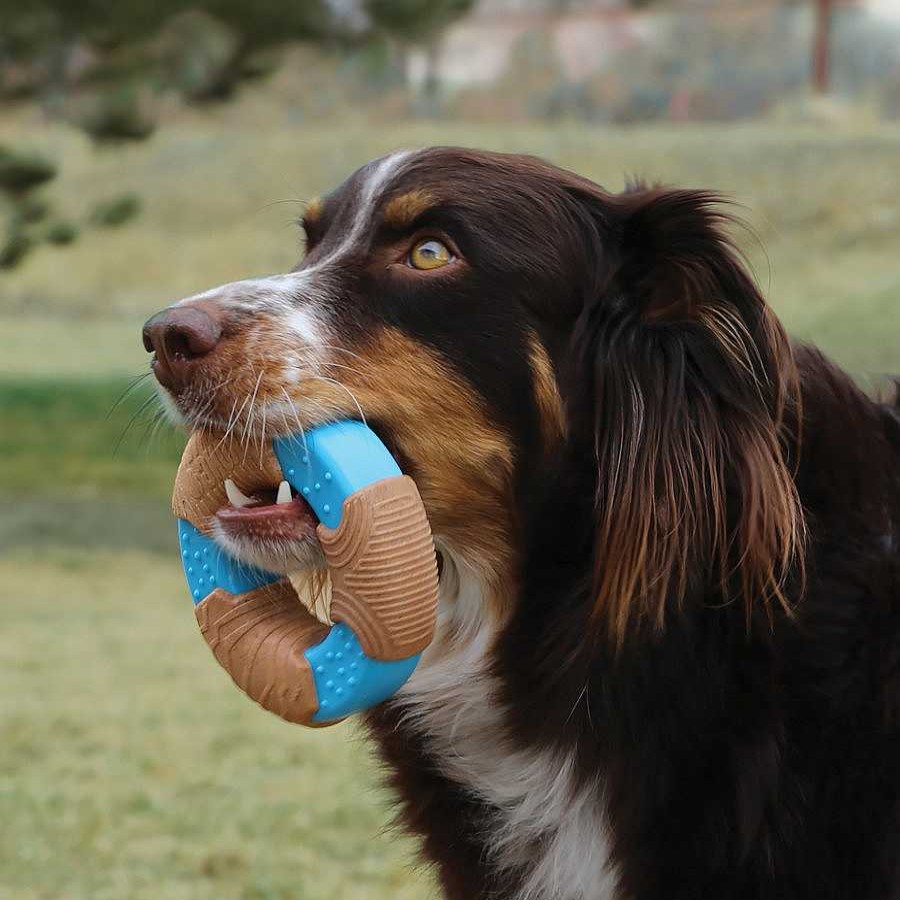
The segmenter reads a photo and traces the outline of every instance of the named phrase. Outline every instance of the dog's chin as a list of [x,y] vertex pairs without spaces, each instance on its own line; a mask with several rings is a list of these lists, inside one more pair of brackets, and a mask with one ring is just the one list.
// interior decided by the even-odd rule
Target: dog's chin
[[281,575],[308,575],[310,580],[328,571],[324,555],[318,542],[312,539],[290,541],[268,540],[229,533],[218,521],[213,521],[212,536],[216,544],[230,556],[239,562]]

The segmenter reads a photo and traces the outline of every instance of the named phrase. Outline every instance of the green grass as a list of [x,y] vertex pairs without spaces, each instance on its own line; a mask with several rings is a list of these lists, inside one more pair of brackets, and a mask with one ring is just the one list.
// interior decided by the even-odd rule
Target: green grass
[[151,420],[156,407],[150,384],[141,384],[123,398],[129,386],[129,380],[104,378],[77,381],[21,378],[14,380],[0,380],[0,408],[4,425],[0,433],[0,491],[54,497],[69,495],[85,499],[104,498],[120,493],[158,498],[168,496],[184,440],[167,425],[154,428]]
[[412,844],[385,831],[388,817],[369,750],[351,724],[316,731],[291,726],[262,711],[238,692],[214,661],[199,635],[177,562],[137,553],[82,555],[48,552],[0,560],[4,621],[0,641],[0,822],[0,896],[6,900],[179,900],[404,900],[431,896],[428,882],[410,870]]
[[95,315],[73,315],[63,310],[42,313],[22,312],[11,314],[2,312],[4,292],[0,289],[0,379],[38,378],[43,379],[82,379],[86,376],[124,377],[147,371],[148,356],[141,343],[142,317],[99,318]]
[[156,408],[149,383],[140,383],[128,394],[129,380],[122,378],[99,378],[75,381],[56,378],[18,379],[0,381],[0,460],[0,554],[18,552],[23,548],[47,545],[77,547],[84,550],[134,548],[166,553],[175,553],[173,525],[167,505],[184,438],[167,424],[153,425],[152,418]]
[[167,123],[148,142],[114,152],[93,150],[83,135],[59,125],[40,123],[22,113],[0,113],[0,128],[9,141],[38,146],[61,162],[61,175],[47,191],[61,213],[80,222],[97,197],[135,190],[145,201],[140,217],[113,232],[87,228],[78,242],[64,248],[40,247],[15,271],[4,274],[0,298],[0,374],[14,372],[66,374],[127,371],[142,364],[137,323],[172,300],[224,281],[288,269],[299,255],[299,239],[293,224],[306,199],[334,187],[363,161],[398,147],[450,143],[535,153],[618,190],[630,174],[677,185],[715,188],[735,198],[754,233],[740,237],[775,308],[796,335],[819,342],[840,362],[860,374],[900,370],[900,326],[894,313],[900,300],[900,180],[896,176],[900,147],[900,127],[874,124],[830,128],[769,123],[601,128],[572,123],[497,125],[438,122],[374,125],[365,121],[293,125],[266,103],[265,86],[245,91],[237,102],[205,116],[184,115]]
[[5,617],[0,643],[0,818],[12,827],[0,828],[0,899],[5,900],[228,900],[421,899],[431,895],[430,883],[411,869],[412,843],[385,832],[390,814],[368,748],[352,724],[318,731],[289,726],[256,707],[235,689],[200,639],[180,569],[168,497],[183,438],[166,430],[150,441],[144,424],[119,439],[150,392],[141,387],[115,407],[128,382],[119,377],[76,381],[24,378],[0,381],[0,596]]

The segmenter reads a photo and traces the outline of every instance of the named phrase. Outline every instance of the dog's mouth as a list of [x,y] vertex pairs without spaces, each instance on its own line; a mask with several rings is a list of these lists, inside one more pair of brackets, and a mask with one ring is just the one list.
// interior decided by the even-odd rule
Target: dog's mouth
[[315,566],[321,553],[316,532],[318,520],[309,504],[284,480],[275,488],[254,489],[249,495],[244,493],[233,479],[226,479],[224,483],[228,503],[215,512],[217,538],[225,539],[226,547],[244,561],[260,564],[269,569],[286,573],[298,567]]

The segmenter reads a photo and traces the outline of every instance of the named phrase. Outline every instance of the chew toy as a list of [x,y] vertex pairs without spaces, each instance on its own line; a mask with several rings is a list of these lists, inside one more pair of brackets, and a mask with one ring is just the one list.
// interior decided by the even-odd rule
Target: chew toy
[[[378,437],[361,422],[347,421],[329,424],[249,450],[199,431],[189,439],[176,478],[173,500],[183,565],[200,629],[215,656],[241,690],[265,708],[293,723],[327,725],[386,700],[408,679],[433,635],[437,600],[437,570],[432,535],[415,483],[403,474]],[[319,522],[315,530],[329,570],[331,585],[330,605],[317,603],[312,614],[286,577],[238,562],[210,539],[214,513],[229,503],[224,481],[238,477],[247,492],[269,489],[285,480],[308,503]]]

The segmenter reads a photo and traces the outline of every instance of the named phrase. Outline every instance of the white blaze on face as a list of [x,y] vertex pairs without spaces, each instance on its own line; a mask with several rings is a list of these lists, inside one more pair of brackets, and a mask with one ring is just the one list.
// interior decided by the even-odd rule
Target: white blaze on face
[[351,227],[339,244],[325,256],[316,261],[314,265],[300,270],[296,273],[306,283],[333,268],[336,263],[350,260],[356,246],[366,234],[371,232],[374,224],[374,217],[386,192],[399,174],[404,164],[414,155],[412,151],[398,151],[373,163],[360,189],[360,195]]
[[322,343],[321,328],[316,316],[313,311],[304,307],[298,307],[287,311],[284,315],[285,324],[290,333],[295,335],[308,345],[314,347],[318,346]]
[[174,305],[190,304],[196,302],[213,303],[227,310],[264,313],[284,322],[284,344],[290,346],[292,338],[299,338],[304,355],[308,357],[310,350],[322,351],[329,342],[329,310],[332,305],[341,302],[339,281],[336,277],[342,264],[351,265],[358,246],[373,227],[375,215],[385,194],[409,158],[414,155],[412,151],[399,151],[372,163],[361,185],[352,224],[346,234],[332,250],[313,264],[293,272],[231,282],[181,300]]

